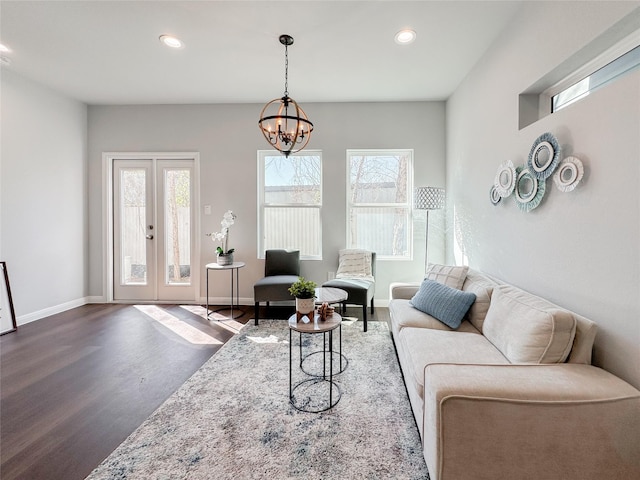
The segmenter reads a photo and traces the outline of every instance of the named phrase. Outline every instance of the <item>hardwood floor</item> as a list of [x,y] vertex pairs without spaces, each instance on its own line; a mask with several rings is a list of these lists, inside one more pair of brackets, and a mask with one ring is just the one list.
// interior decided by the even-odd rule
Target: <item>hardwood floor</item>
[[[19,327],[17,332],[0,337],[0,477],[4,480],[82,480],[131,433],[172,393],[234,335],[234,331],[253,317],[253,306],[243,306],[245,314],[234,322],[206,321],[203,306],[160,305],[140,307],[110,304],[106,305],[87,305]],[[262,307],[261,318],[287,318],[291,307],[272,307],[268,311]],[[387,321],[389,309],[377,308],[369,321]],[[359,316],[359,307],[349,307],[346,315]]]
[[[62,479],[66,480],[83,479],[173,392],[218,350],[235,333],[217,322],[210,321],[179,306],[147,306],[147,314],[132,305],[86,305],[18,328],[17,332],[0,337],[0,475],[3,480],[18,479]],[[186,329],[186,334],[210,344],[192,344],[166,326]],[[235,322],[245,323],[250,317],[248,312]]]

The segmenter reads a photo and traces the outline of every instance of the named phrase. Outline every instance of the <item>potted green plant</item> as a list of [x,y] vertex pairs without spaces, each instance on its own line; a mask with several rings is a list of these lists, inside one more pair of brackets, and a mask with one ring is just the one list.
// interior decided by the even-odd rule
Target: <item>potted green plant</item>
[[301,314],[308,314],[314,310],[315,302],[315,289],[317,285],[314,281],[307,280],[303,277],[299,277],[297,281],[292,284],[289,289],[289,293],[296,298],[296,311]]

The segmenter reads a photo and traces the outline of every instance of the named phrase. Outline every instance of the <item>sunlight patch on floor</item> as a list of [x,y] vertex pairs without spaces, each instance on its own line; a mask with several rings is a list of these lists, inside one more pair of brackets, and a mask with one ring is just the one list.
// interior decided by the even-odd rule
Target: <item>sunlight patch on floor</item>
[[259,344],[274,344],[281,343],[288,344],[288,340],[284,340],[280,341],[278,337],[274,335],[269,335],[271,336],[263,337],[257,337],[247,336],[247,339]]
[[192,344],[199,345],[221,345],[225,343],[217,339],[179,319],[160,307],[153,305],[135,305],[134,307],[171,331]]
[[198,305],[181,305],[180,307],[206,320],[215,321],[215,324],[233,333],[237,333],[245,326],[243,324],[213,311],[207,319],[206,308]]

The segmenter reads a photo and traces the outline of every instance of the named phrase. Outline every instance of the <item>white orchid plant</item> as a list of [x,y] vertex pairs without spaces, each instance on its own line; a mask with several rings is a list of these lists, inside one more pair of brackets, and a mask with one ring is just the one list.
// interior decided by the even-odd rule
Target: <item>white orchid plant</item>
[[228,245],[229,229],[232,224],[233,226],[236,216],[231,210],[228,210],[223,216],[221,223],[222,228],[220,232],[210,233],[206,235],[212,237],[212,241],[216,242],[220,242],[220,246],[217,247],[216,250],[219,255],[227,255],[233,253],[235,249],[234,248],[228,249]]

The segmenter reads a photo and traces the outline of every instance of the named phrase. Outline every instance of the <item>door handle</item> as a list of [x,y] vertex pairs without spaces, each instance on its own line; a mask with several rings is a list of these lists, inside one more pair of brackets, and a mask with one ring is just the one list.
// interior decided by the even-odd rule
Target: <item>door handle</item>
[[151,234],[147,234],[149,235],[146,235],[146,238],[151,240],[152,239],[155,237]]

